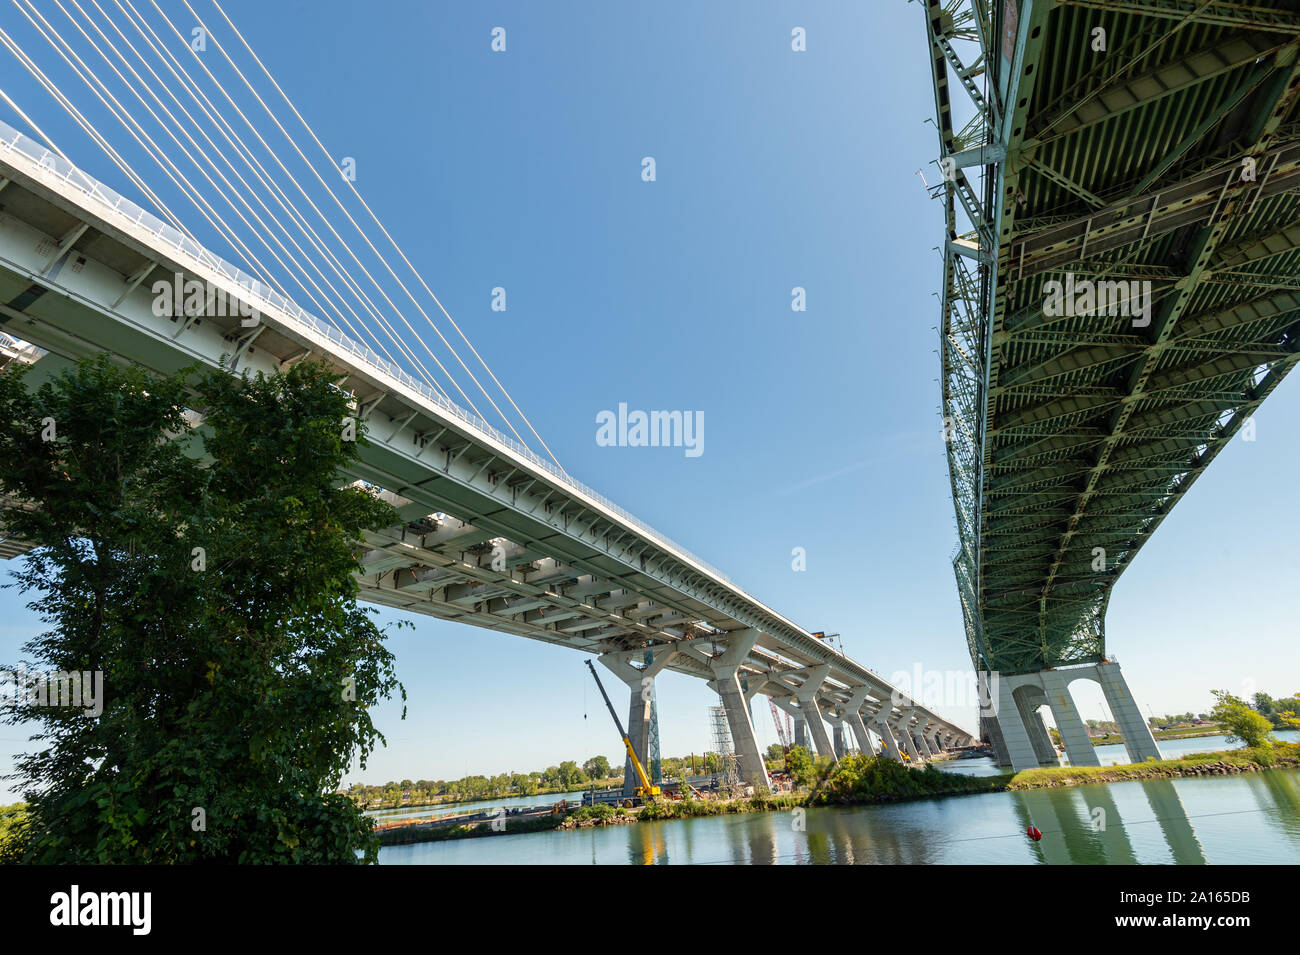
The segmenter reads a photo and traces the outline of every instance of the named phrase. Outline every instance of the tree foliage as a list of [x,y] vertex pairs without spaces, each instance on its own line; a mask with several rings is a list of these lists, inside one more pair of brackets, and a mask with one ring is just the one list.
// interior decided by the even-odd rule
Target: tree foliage
[[1300,720],[1297,716],[1300,712],[1300,694],[1294,694],[1290,697],[1276,699],[1265,693],[1257,692],[1254,696],[1254,709],[1269,720],[1275,729],[1286,730],[1300,730]]
[[[104,702],[98,719],[72,708],[20,701],[6,721],[38,723],[40,748],[19,758],[16,771],[29,803],[26,858],[34,862],[351,862],[377,854],[370,821],[336,788],[355,755],[363,762],[381,738],[368,709],[400,688],[383,634],[357,602],[358,543],[364,531],[395,522],[393,510],[364,489],[344,485],[340,470],[356,459],[365,428],[347,440],[348,397],[333,386],[326,367],[304,362],[277,376],[234,376],[223,371],[162,377],[116,366],[103,357],[83,362],[29,393],[20,372],[0,376],[0,488],[27,507],[7,513],[10,532],[36,545],[14,577],[49,629],[23,645],[34,670],[103,672]],[[191,430],[182,410],[189,407],[205,415],[200,430]]]
[[805,787],[813,785],[816,776],[814,762],[808,749],[800,745],[795,745],[785,755],[786,770],[797,785]]
[[1228,742],[1242,741],[1249,747],[1270,746],[1272,723],[1264,716],[1249,706],[1246,702],[1224,690],[1217,690],[1212,692],[1216,700],[1212,713],[1212,718],[1227,727],[1229,731]]

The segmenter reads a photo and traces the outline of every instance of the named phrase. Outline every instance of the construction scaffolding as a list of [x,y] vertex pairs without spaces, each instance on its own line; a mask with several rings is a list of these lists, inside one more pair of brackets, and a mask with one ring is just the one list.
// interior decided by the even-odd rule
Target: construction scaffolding
[[[645,769],[652,784],[658,785],[662,784],[662,764],[657,707],[657,698],[653,681],[649,684],[650,694],[650,704],[647,749],[645,756]],[[644,661],[648,668],[653,662],[653,651],[646,650]]]
[[730,792],[740,787],[740,778],[729,726],[724,706],[717,705],[709,707],[713,736],[713,750],[719,755],[721,786]]

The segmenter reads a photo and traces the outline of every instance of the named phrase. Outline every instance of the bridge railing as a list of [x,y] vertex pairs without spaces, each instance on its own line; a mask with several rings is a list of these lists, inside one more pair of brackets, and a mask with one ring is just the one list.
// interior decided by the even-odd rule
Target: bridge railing
[[135,203],[85,173],[66,160],[19,131],[0,121],[0,150],[20,154],[50,175],[83,193],[114,217],[123,219],[238,285],[250,297],[309,327],[360,362],[396,380],[442,410],[539,467],[565,485],[595,501],[656,542],[684,556],[719,579],[737,587],[727,575],[650,526],[515,439],[506,436],[477,415],[460,407],[388,360],[342,333],[337,327],[312,315],[287,297],[212,252]]

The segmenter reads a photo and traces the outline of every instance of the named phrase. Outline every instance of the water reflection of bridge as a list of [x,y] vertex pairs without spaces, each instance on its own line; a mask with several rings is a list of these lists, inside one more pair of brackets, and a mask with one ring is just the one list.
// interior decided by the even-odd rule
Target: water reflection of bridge
[[[644,824],[628,827],[627,860],[634,864],[724,863],[741,864],[944,864],[982,861],[1058,865],[1208,864],[1212,862],[1248,861],[1254,836],[1240,841],[1241,859],[1222,857],[1222,838],[1215,858],[1205,848],[1196,820],[1213,836],[1219,825],[1240,826],[1239,818],[1266,816],[1269,836],[1280,833],[1292,847],[1300,848],[1300,774],[1285,771],[1175,783],[1162,779],[851,808],[841,807],[808,810],[800,823],[792,813],[767,813]],[[1220,787],[1249,788],[1247,803],[1223,799]],[[1043,833],[1036,843],[1025,832],[1031,824]],[[1195,807],[1189,812],[1184,795]]]

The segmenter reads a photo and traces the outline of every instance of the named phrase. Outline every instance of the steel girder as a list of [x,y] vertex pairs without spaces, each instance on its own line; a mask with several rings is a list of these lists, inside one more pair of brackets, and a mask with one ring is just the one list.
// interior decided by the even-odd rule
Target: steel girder
[[[929,0],[926,10],[941,157],[965,149],[958,172],[943,190],[946,235],[941,317],[943,414],[959,543],[953,562],[968,643],[975,666],[1011,674],[1105,658],[1105,611],[1114,582],[1179,499],[1296,363],[1300,339],[1300,2],[1231,3],[1009,0],[996,6]],[[977,38],[1002,37],[1001,52],[980,45],[986,88],[957,110],[983,138],[956,142],[949,74],[962,72],[960,24]],[[1107,307],[1055,308],[1047,293],[1068,281],[1111,294]],[[982,159],[982,200],[974,200],[972,154]],[[1096,28],[1105,30],[1107,52],[1093,49]]]

